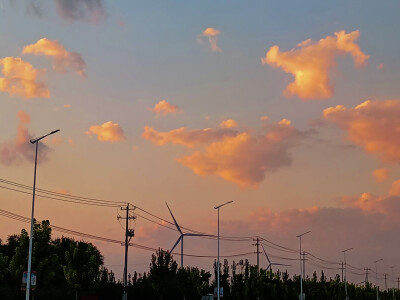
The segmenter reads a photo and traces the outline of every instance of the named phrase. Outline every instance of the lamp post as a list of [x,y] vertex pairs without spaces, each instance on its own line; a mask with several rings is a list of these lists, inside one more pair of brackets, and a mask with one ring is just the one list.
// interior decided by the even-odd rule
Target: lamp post
[[346,280],[347,274],[347,265],[346,256],[346,252],[353,249],[354,248],[349,248],[347,249],[342,251],[344,255],[345,271],[344,277],[345,285],[345,299],[347,300],[349,299],[347,293],[347,278]]
[[302,236],[307,234],[311,232],[312,231],[309,231],[305,232],[295,237],[298,237],[300,241],[300,268],[301,272],[300,281],[301,291],[300,296],[300,300],[303,300],[303,288],[302,284],[303,278],[302,261],[302,256],[301,258],[302,253],[301,244],[301,238]]
[[34,219],[34,211],[35,197],[36,177],[37,161],[38,147],[39,141],[48,136],[58,132],[59,130],[60,129],[53,131],[48,134],[35,139],[31,139],[30,142],[32,144],[36,144],[35,160],[34,173],[33,195],[32,201],[31,222],[30,235],[29,244],[28,265],[26,293],[26,300],[30,300],[31,278],[31,272],[32,250],[33,231]]
[[217,209],[218,211],[218,248],[217,265],[217,299],[220,300],[220,264],[219,253],[220,249],[219,244],[219,238],[220,234],[219,233],[219,210],[221,207],[233,202],[232,200],[225,203],[214,207],[214,209]]
[[379,288],[378,273],[378,268],[377,263],[383,260],[384,259],[379,259],[375,261],[374,262],[376,270],[376,292],[377,300],[379,300]]

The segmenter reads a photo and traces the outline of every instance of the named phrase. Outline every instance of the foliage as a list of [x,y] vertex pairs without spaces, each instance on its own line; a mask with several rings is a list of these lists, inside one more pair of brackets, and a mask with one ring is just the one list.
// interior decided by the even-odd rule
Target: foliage
[[[74,299],[78,290],[80,295],[98,295],[100,300],[120,300],[123,292],[123,283],[117,280],[114,273],[103,266],[103,257],[96,247],[90,243],[79,241],[64,237],[52,240],[51,235],[51,226],[47,220],[34,225],[34,237],[32,263],[32,270],[37,271],[38,280],[37,289],[33,293],[36,299],[55,299],[59,300]],[[151,256],[149,272],[128,274],[128,299],[165,300],[200,300],[202,296],[213,292],[216,283],[217,263],[214,262],[214,277],[211,283],[211,273],[194,267],[179,268],[170,252],[159,249]],[[227,259],[219,265],[221,285],[224,289],[224,300],[232,300],[277,299],[281,300],[298,299],[299,294],[300,278],[294,274],[291,278],[287,272],[258,269],[247,260],[234,261],[230,265]],[[10,235],[4,244],[0,239],[0,299],[9,300],[20,299],[24,297],[21,287],[22,272],[26,270],[29,242],[29,236],[23,229],[19,235]],[[344,285],[339,275],[328,279],[322,271],[320,275],[315,272],[304,280],[303,287],[307,300],[335,300],[344,299]],[[376,288],[368,282],[359,286],[348,282],[348,294],[352,300],[371,300],[376,299]],[[380,291],[380,300],[393,299],[392,291]],[[400,299],[400,292],[396,290],[395,297]]]

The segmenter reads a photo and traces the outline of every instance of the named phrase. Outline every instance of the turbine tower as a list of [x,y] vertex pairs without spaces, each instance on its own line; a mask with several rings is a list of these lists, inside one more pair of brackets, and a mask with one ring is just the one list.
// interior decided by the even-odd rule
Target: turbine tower
[[181,267],[183,267],[183,241],[185,236],[196,236],[200,237],[205,236],[212,236],[212,235],[193,233],[183,233],[174,216],[166,201],[166,203],[167,207],[171,215],[176,227],[180,234],[179,238],[178,239],[170,251],[171,254],[172,252],[178,244],[180,241],[181,243]]
[[272,263],[269,258],[267,254],[263,245],[261,244],[262,247],[265,255],[269,263],[269,264],[266,270],[271,269],[272,272],[272,267],[273,265],[278,266],[291,266],[291,265],[276,263]]

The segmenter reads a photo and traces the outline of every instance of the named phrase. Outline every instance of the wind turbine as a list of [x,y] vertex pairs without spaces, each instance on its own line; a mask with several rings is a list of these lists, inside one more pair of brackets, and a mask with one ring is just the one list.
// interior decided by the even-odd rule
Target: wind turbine
[[291,265],[276,263],[272,263],[269,258],[267,254],[263,245],[261,244],[262,247],[265,255],[269,263],[269,264],[266,270],[271,269],[272,272],[272,265],[277,266],[291,266]]
[[179,231],[180,235],[178,239],[170,251],[171,254],[172,252],[178,244],[180,241],[181,243],[181,267],[183,267],[183,240],[185,236],[199,236],[197,237],[206,236],[213,236],[211,235],[204,234],[190,233],[183,233],[174,216],[166,201],[166,203],[167,207],[172,217],[178,231]]

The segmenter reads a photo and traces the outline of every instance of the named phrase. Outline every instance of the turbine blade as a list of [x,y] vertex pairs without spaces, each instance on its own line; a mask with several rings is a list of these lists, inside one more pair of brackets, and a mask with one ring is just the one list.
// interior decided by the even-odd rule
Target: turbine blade
[[177,228],[180,233],[183,234],[173,214],[172,213],[172,212],[169,207],[167,203],[168,202],[165,202],[170,213]]
[[290,265],[278,263],[273,263],[270,265],[281,266],[292,266]]
[[205,236],[210,236],[210,237],[214,235],[203,234],[191,233],[185,233],[182,235],[187,236],[196,236],[200,237]]
[[270,265],[271,265],[271,262],[267,254],[263,245],[261,244],[262,247],[266,257]]
[[182,238],[182,235],[181,235],[176,242],[170,251],[171,254],[175,248],[178,244]]

